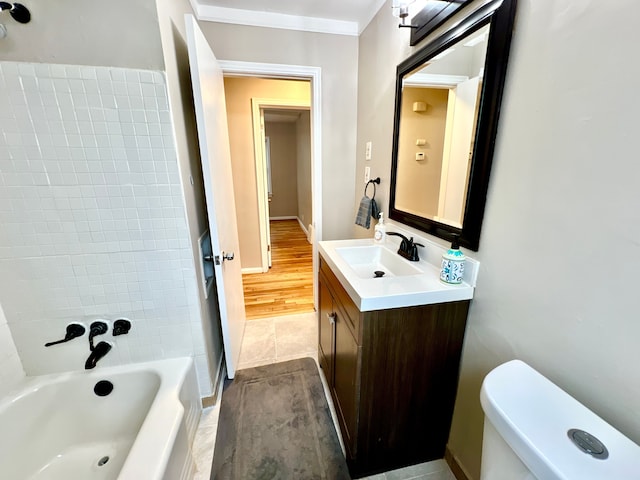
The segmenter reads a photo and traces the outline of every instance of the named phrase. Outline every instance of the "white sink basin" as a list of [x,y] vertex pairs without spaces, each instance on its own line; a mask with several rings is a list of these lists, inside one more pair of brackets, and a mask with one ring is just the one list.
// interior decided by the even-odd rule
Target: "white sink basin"
[[409,261],[404,259],[394,252],[381,246],[375,245],[360,246],[336,248],[335,250],[354,271],[361,278],[376,278],[376,272],[382,272],[382,276],[378,273],[378,278],[383,278],[413,275],[418,275],[423,273],[423,271],[412,265]]
[[[421,241],[427,246],[418,250],[421,258],[418,262],[408,261],[397,254],[398,242],[388,242],[384,245],[375,245],[371,239],[353,239],[348,240],[320,241],[318,245],[322,258],[331,269],[356,305],[362,312],[366,311],[467,300],[473,297],[474,287],[465,281],[460,285],[448,285],[439,280],[439,264],[444,248]],[[469,271],[477,273],[477,262],[467,259]],[[375,278],[375,271],[385,272],[382,277]],[[475,282],[475,273],[470,276]]]

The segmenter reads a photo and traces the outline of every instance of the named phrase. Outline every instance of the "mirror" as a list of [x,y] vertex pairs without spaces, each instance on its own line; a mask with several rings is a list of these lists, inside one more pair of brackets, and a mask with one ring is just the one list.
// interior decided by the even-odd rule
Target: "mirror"
[[396,98],[389,217],[394,220],[448,240],[458,235],[462,246],[474,250],[478,248],[504,81],[515,8],[515,0],[493,0],[454,23],[453,27],[429,43],[397,67]]
[[426,3],[422,10],[411,19],[411,25],[416,25],[411,30],[410,43],[411,47],[417,44],[431,32],[446,21],[449,17],[453,16],[456,12],[464,7],[471,6],[472,0],[459,0],[453,1],[433,0]]

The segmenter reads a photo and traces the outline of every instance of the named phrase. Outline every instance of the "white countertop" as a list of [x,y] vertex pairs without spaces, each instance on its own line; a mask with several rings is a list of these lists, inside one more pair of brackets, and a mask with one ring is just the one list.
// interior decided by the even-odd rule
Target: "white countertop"
[[[360,311],[368,311],[467,300],[472,299],[474,290],[473,286],[465,282],[459,285],[449,285],[439,280],[440,271],[438,267],[424,260],[417,262],[412,262],[402,259],[422,272],[415,275],[377,278],[363,278],[358,275],[335,249],[339,248],[375,245],[372,239],[352,239],[348,240],[319,241],[319,250],[322,257],[330,267]],[[392,243],[388,243],[382,246],[395,253],[397,245]]]

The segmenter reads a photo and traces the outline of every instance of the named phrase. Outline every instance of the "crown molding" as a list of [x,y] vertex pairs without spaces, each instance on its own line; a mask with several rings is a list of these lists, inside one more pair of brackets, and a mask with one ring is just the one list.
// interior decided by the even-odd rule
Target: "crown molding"
[[306,31],[312,32],[354,36],[359,36],[359,27],[357,22],[344,21],[332,19],[292,15],[279,13],[221,7],[200,4],[195,0],[191,0],[191,4],[198,20],[225,23],[272,28]]

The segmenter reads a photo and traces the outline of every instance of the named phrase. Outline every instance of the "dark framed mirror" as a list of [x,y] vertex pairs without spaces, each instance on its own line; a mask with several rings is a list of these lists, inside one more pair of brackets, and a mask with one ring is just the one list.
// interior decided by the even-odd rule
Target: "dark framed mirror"
[[447,240],[457,235],[462,246],[477,252],[485,206],[515,13],[516,0],[493,0],[473,11],[462,9],[466,15],[453,16],[452,27],[397,66],[397,73],[389,216],[393,220]]
[[471,4],[474,0],[452,0],[448,1],[437,0],[433,1],[429,1],[422,10],[411,19],[411,24],[416,27],[411,29],[410,41],[410,45],[414,46],[427,36],[430,32],[434,30],[462,8]]

